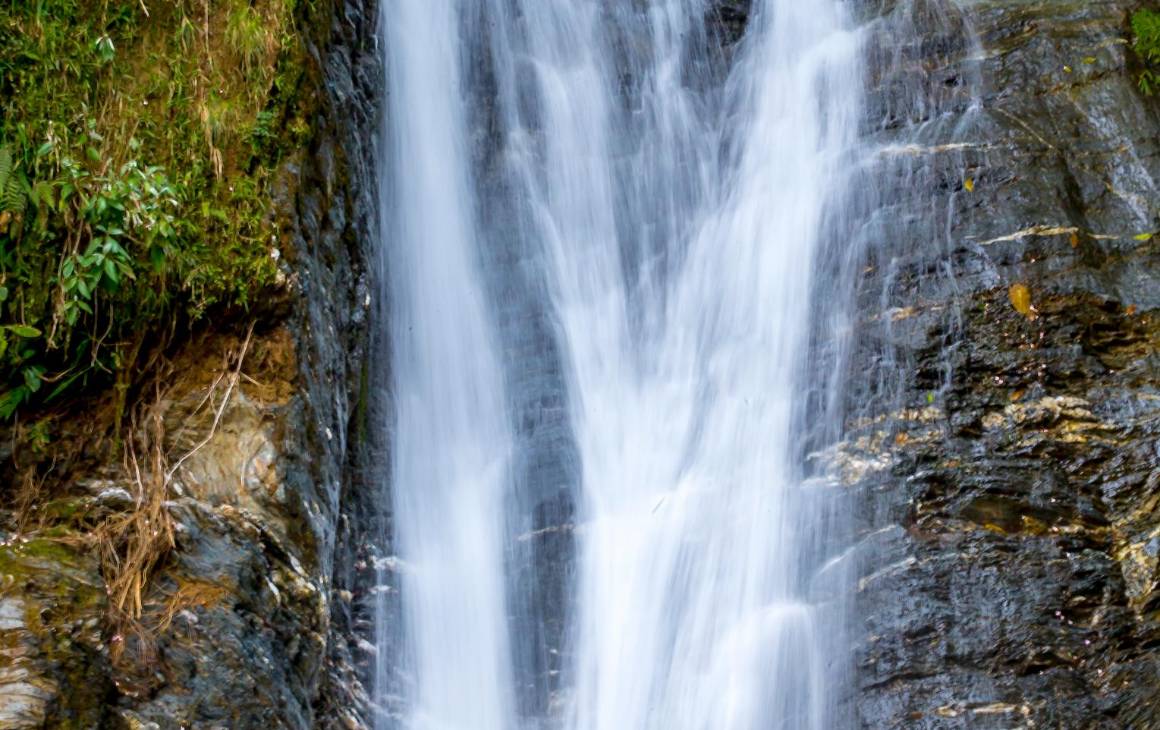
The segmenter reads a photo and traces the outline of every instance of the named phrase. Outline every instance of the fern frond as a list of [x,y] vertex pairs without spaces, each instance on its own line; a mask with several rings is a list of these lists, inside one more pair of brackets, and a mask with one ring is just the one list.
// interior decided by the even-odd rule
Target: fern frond
[[0,148],[0,211],[7,211],[17,213],[24,211],[27,197],[21,176],[15,168],[11,151],[5,146]]
[[0,193],[0,210],[8,211],[16,213],[20,213],[24,211],[27,198],[26,194],[18,173],[9,176],[6,186]]
[[[9,182],[12,176],[13,166],[13,161],[11,153],[7,146],[0,146],[0,191],[7,190]],[[1,205],[0,209],[4,209]]]

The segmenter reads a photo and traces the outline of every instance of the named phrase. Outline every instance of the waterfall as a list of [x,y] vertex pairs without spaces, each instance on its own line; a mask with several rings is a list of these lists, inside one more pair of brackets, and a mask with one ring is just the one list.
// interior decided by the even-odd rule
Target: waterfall
[[390,303],[390,495],[401,610],[399,650],[379,660],[381,727],[451,730],[515,728],[750,730],[773,728],[820,730],[840,725],[842,591],[821,569],[832,551],[826,479],[808,474],[802,460],[807,432],[822,432],[826,410],[810,403],[812,340],[830,336],[814,305],[853,283],[814,280],[828,245],[833,245],[860,111],[859,37],[838,0],[755,0],[741,41],[725,44],[711,0],[384,0],[382,10],[388,86],[383,153],[383,279]]
[[511,453],[511,437],[504,406],[502,366],[486,313],[487,304],[474,265],[475,228],[467,158],[466,117],[461,98],[457,12],[451,2],[392,2],[385,26],[390,98],[395,107],[387,147],[391,183],[383,230],[392,308],[392,390],[395,404],[392,449],[396,549],[403,560],[403,617],[406,629],[402,661],[417,679],[411,695],[411,728],[511,728],[510,672],[502,586],[503,516],[501,506]]

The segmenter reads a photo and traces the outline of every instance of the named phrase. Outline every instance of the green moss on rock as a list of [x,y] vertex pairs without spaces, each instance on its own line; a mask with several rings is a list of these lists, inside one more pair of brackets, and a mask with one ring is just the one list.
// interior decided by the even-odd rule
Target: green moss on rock
[[[114,690],[106,672],[107,652],[101,630],[106,596],[94,560],[58,540],[35,539],[0,544],[0,601],[9,602],[9,608],[21,608],[22,617],[8,615],[0,631],[0,660],[13,671],[6,675],[20,678],[20,684],[38,687],[42,696],[43,726],[66,729],[101,727],[106,714],[106,701]],[[0,702],[8,689],[5,682],[0,682]]]

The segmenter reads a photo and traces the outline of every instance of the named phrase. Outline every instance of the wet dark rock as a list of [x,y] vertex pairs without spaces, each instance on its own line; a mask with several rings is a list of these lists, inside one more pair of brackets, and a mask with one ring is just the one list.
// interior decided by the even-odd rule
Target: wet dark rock
[[734,44],[741,39],[747,26],[752,7],[752,0],[721,0],[711,4],[709,11],[711,25],[717,30],[724,45],[729,46]]
[[[858,4],[868,20],[869,80],[865,134],[885,148],[861,180],[868,217],[857,242],[865,254],[857,308],[860,319],[851,367],[848,433],[834,461],[846,482],[858,489],[862,569],[856,593],[856,681],[850,700],[864,728],[1160,728],[1160,582],[1156,539],[1160,534],[1160,354],[1160,269],[1155,237],[1140,236],[1160,228],[1160,106],[1136,90],[1125,32],[1130,3],[991,0],[959,6],[931,1]],[[1025,293],[1031,301],[1027,312],[1015,306]]]

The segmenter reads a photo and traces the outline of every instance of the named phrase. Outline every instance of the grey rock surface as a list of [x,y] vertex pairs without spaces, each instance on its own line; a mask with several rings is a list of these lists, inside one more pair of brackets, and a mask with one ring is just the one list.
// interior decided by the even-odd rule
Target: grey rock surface
[[1160,227],[1160,105],[1137,90],[1126,28],[1133,3],[984,0],[958,4],[931,2],[858,3],[870,28],[866,133],[883,151],[860,179],[868,221],[862,229],[856,346],[850,360],[848,430],[839,461],[855,496],[861,566],[853,615],[857,665],[850,700],[854,716],[866,728],[1160,728],[1160,664],[1156,546],[1160,481],[1159,323],[1160,270],[1155,233]]

